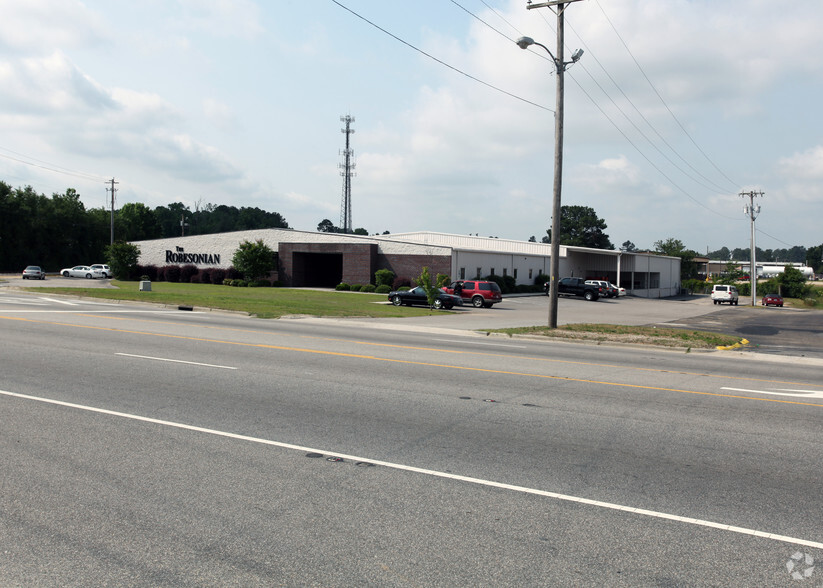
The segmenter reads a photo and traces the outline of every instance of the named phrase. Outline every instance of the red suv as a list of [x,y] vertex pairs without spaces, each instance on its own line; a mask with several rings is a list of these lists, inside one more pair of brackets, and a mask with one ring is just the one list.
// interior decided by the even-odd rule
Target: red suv
[[477,280],[459,280],[442,289],[447,293],[456,295],[461,297],[464,302],[470,302],[474,307],[478,308],[482,307],[491,308],[494,304],[502,301],[502,293],[497,283],[489,281]]

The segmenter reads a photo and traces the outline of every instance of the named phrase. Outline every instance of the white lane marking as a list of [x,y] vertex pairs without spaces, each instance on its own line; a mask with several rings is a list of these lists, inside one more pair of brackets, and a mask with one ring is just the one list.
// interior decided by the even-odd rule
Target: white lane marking
[[46,301],[54,303],[63,304],[69,306],[78,306],[78,303],[75,303],[70,301],[55,299],[44,297],[40,297],[40,299]]
[[[478,342],[475,340],[471,340],[470,343],[473,346],[480,345],[493,346],[504,347],[519,348],[524,349],[528,346],[506,344],[504,343],[490,343]],[[434,341],[452,343],[466,343],[466,340],[458,340],[436,339],[431,339]]]
[[[100,314],[176,314],[184,315],[203,314],[198,311],[180,311],[176,309],[138,310],[116,310],[98,309],[71,310],[56,310],[50,309],[42,310],[28,309],[24,310],[10,309],[2,309],[0,312],[15,313],[15,314],[24,313],[53,314],[85,314],[89,313]],[[0,303],[6,302],[0,299]]]
[[810,390],[778,389],[773,391],[755,390],[738,388],[724,387],[720,389],[732,391],[774,395],[797,397],[809,399],[816,399],[823,398],[823,391]]
[[180,360],[173,359],[139,355],[124,353],[115,353],[115,355],[143,359],[186,364],[200,366],[234,370],[239,369],[236,367],[227,366],[203,363]]
[[823,542],[818,542],[720,523],[670,514],[541,490],[432,470],[389,462],[374,460],[367,458],[238,434],[174,422],[61,401],[0,390],[0,394],[8,396],[113,416],[186,430],[287,449],[330,455],[353,461],[370,463],[398,470],[507,490],[550,498],[634,514],[711,528],[819,549],[823,549]]

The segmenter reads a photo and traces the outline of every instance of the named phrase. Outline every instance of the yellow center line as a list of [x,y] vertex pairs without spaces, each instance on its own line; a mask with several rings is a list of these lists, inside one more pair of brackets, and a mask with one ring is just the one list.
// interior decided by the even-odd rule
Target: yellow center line
[[[528,355],[505,354],[474,350],[470,351],[442,348],[437,348],[414,345],[371,342],[354,339],[324,336],[296,335],[289,333],[277,332],[276,334],[283,337],[296,337],[304,339],[348,343],[359,345],[433,352],[472,356],[512,359],[514,358],[540,362],[617,369],[630,371],[684,375],[736,381],[747,381],[771,384],[797,385],[808,386],[808,382],[759,378],[748,376],[734,376],[647,367],[630,367],[614,364],[539,357]],[[82,316],[105,319],[109,321],[118,320],[180,326],[178,322],[143,319],[134,319],[91,314],[77,314]],[[266,331],[213,326],[209,325],[196,325],[199,328],[255,334],[271,334]],[[34,322],[49,322],[32,319],[25,319]],[[69,326],[73,325],[62,323],[51,323]],[[0,318],[13,318],[0,316]]]
[[231,345],[246,347],[287,351],[384,362],[483,373],[534,378],[637,389],[681,393],[716,397],[807,406],[823,407],[823,404],[811,403],[781,399],[752,397],[719,393],[690,390],[595,380],[580,378],[485,368],[451,365],[445,364],[379,357],[375,356],[269,344],[240,342],[172,334],[153,333],[99,326],[81,325],[16,317],[0,317],[4,319],[78,328],[192,341]]

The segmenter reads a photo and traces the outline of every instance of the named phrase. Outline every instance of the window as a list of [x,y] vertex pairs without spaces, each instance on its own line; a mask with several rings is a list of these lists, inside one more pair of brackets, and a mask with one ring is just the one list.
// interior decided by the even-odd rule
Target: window
[[481,276],[481,272],[482,268],[481,267],[477,267],[476,275],[477,276],[475,277],[479,279]]
[[515,280],[517,280],[518,272],[517,268],[514,268],[513,272],[513,276]]
[[461,267],[459,273],[459,279],[463,280],[464,278],[465,280],[465,267]]
[[506,277],[508,274],[507,268],[504,268],[503,271],[503,277]]
[[531,280],[533,279],[533,270],[530,268],[528,271],[528,279]]
[[495,268],[492,267],[490,273],[490,275],[494,276],[495,274]]

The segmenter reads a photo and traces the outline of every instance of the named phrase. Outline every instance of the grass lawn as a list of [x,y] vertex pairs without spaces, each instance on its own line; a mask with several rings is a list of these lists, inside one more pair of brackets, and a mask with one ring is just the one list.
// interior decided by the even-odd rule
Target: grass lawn
[[33,291],[57,293],[112,300],[121,300],[201,307],[243,312],[261,318],[276,318],[288,315],[307,315],[331,317],[397,317],[422,316],[449,311],[441,310],[431,310],[425,307],[396,307],[388,303],[387,294],[321,291],[302,289],[249,287],[232,287],[220,285],[159,282],[151,282],[151,292],[139,292],[139,283],[112,280],[111,284],[117,288],[60,288],[40,287],[28,289]]
[[[372,318],[426,316],[450,311],[442,310],[431,310],[425,307],[396,307],[389,303],[385,294],[324,291],[307,289],[230,287],[222,285],[152,282],[150,292],[139,292],[139,282],[111,281],[116,288],[55,288],[47,287],[27,288],[32,291],[57,293],[112,300],[123,300],[181,306],[201,307],[242,312],[261,318],[274,318],[293,315],[305,315],[327,317],[367,317]],[[715,333],[682,329],[628,326],[605,324],[570,324],[551,330],[544,326],[501,329],[490,331],[514,335],[518,334],[590,341],[600,343],[623,342],[672,347],[703,349],[740,344],[739,337]]]

